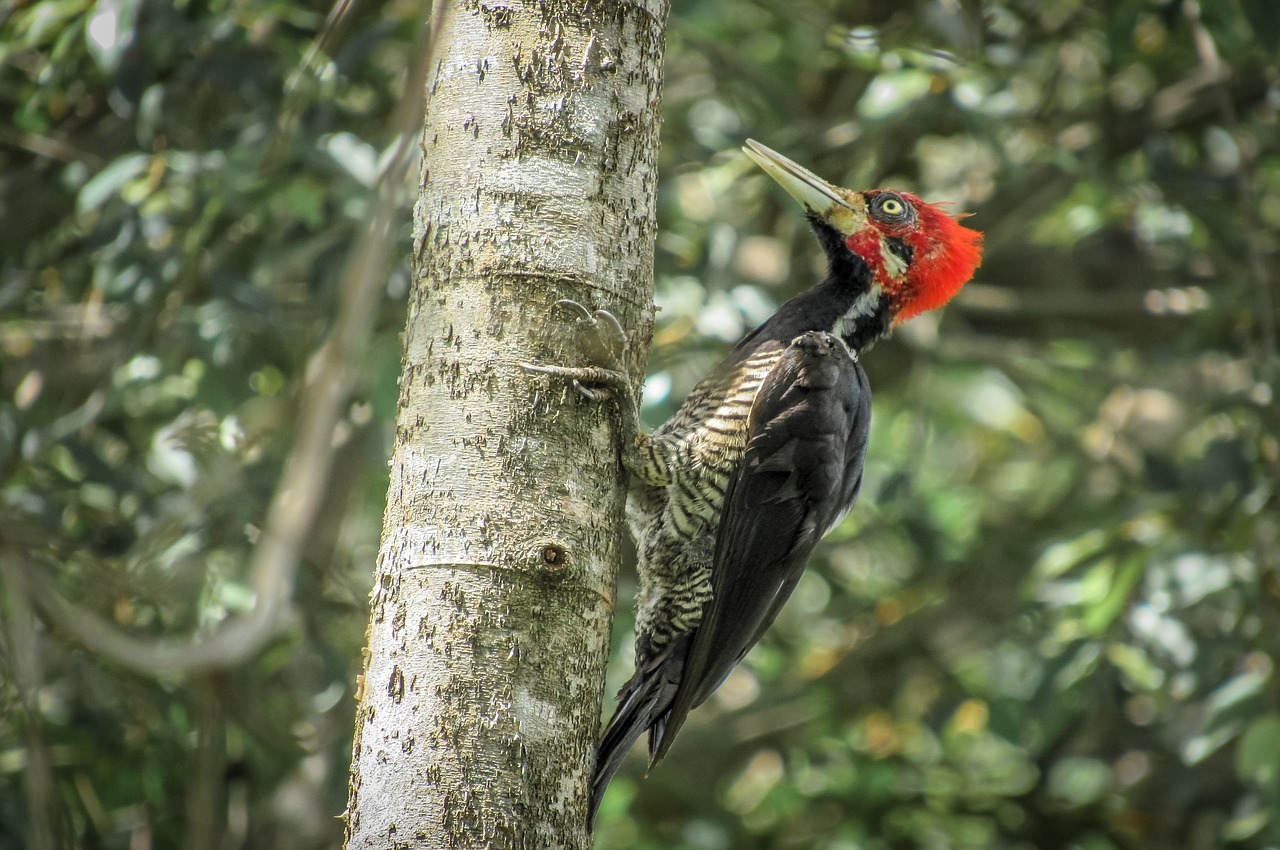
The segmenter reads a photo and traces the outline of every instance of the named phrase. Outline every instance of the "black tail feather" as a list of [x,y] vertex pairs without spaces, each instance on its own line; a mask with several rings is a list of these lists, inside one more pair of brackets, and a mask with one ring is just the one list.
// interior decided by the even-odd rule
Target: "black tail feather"
[[602,734],[591,791],[589,815],[589,823],[593,825],[599,807],[609,783],[632,747],[644,732],[651,729],[650,753],[655,752],[656,741],[660,740],[667,713],[675,697],[683,671],[687,641],[680,640],[652,659],[642,664],[618,693],[618,706]]

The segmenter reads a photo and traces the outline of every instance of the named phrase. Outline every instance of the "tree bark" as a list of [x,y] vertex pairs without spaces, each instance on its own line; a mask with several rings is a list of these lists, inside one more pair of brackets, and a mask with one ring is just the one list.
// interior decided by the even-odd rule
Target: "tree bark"
[[667,1],[599,2],[450,2],[437,18],[436,55],[428,84],[421,191],[415,211],[414,263],[399,411],[382,543],[376,573],[347,809],[347,847],[496,848],[588,847],[586,808],[612,616],[625,481],[609,406],[585,401],[560,381],[522,370],[525,362],[585,363],[570,314],[553,306],[561,297],[613,311],[631,333],[633,354],[642,355],[652,328],[652,267],[660,86]]

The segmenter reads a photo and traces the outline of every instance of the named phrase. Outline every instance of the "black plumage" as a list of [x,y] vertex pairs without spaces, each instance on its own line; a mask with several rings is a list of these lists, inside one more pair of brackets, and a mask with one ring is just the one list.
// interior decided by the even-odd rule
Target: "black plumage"
[[[649,729],[651,765],[664,756],[691,709],[705,701],[767,629],[794,588],[816,543],[851,507],[857,495],[869,432],[871,396],[865,373],[843,341],[826,331],[806,331],[783,344],[776,332],[788,333],[796,316],[782,311],[757,331],[693,392],[680,412],[648,439],[683,448],[683,464],[660,483],[647,482],[641,467],[628,515],[639,542],[642,587],[636,639],[636,672],[619,694],[619,706],[603,733],[590,806],[593,815],[613,774],[638,737]],[[740,428],[712,431],[707,422],[740,423]]]

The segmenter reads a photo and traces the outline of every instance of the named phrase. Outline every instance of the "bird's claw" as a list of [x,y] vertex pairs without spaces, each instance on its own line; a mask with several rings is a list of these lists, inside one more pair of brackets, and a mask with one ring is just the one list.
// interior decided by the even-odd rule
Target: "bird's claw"
[[560,307],[569,311],[577,313],[577,318],[581,320],[591,321],[592,317],[592,313],[583,304],[571,299],[561,299],[556,302],[556,306]]
[[620,322],[610,311],[602,309],[592,311],[580,303],[571,299],[560,299],[556,305],[573,313],[576,321],[588,323],[588,333],[580,337],[588,349],[588,354],[594,363],[607,364],[609,368],[622,371],[628,337]]
[[522,364],[526,370],[570,379],[575,390],[588,399],[600,401],[613,396],[625,399],[631,395],[630,380],[626,372],[624,356],[626,351],[627,335],[618,319],[610,312],[604,309],[592,311],[580,303],[569,299],[561,299],[555,305],[572,313],[575,323],[587,325],[586,332],[575,334],[575,339],[582,343],[588,360],[594,365],[582,367],[547,366],[532,364]]
[[585,397],[595,401],[603,400],[616,393],[621,398],[626,398],[630,392],[629,376],[621,372],[596,366],[576,367],[550,366],[525,363],[521,366],[527,371],[558,376],[570,379],[575,389]]
[[590,388],[577,379],[573,379],[573,385],[576,390],[585,397],[594,401],[599,401],[604,399],[607,394],[601,391]]

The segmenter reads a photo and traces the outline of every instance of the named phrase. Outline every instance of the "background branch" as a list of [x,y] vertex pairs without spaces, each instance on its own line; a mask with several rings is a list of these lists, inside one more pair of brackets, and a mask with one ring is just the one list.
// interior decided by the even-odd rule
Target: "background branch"
[[412,162],[431,41],[424,29],[394,120],[401,131],[379,179],[371,207],[373,217],[345,261],[332,332],[308,363],[297,429],[299,433],[285,462],[250,561],[249,582],[254,594],[254,609],[202,637],[158,640],[131,635],[101,616],[69,601],[49,578],[29,571],[27,578],[34,602],[53,624],[88,647],[132,669],[149,673],[178,670],[204,670],[235,665],[254,655],[293,620],[290,598],[300,555],[324,497],[336,450],[335,433],[355,385],[365,377],[360,367],[384,284],[389,257],[400,222],[405,176]]

